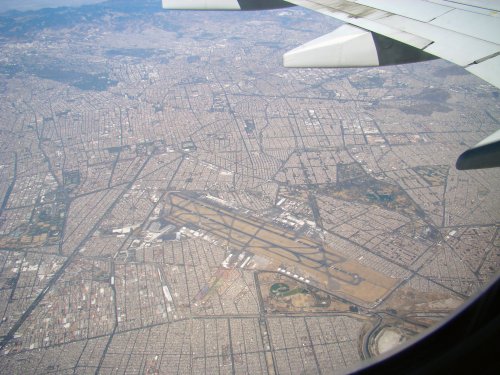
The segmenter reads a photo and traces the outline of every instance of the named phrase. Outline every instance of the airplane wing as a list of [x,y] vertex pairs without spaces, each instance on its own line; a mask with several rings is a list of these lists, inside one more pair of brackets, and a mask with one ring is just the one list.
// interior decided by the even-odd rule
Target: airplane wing
[[[397,62],[398,56],[391,57],[391,50],[394,46],[376,39],[380,35],[413,48],[416,55],[418,51],[444,59],[463,67],[467,70],[495,86],[500,88],[500,1],[472,0],[400,0],[396,1],[384,0],[288,0],[292,3],[311,9],[346,22],[340,29],[345,28],[340,42],[336,36],[338,29],[327,38],[319,38],[320,43],[311,42],[290,52],[285,55],[285,65],[290,66],[300,65],[306,58],[303,49],[326,48],[328,44],[338,48],[346,48],[356,38],[366,38],[365,33],[375,35],[371,44],[366,46],[366,54],[359,57],[358,64],[363,67],[367,63],[376,62],[373,55],[378,58],[378,65],[385,65],[387,59]],[[319,64],[327,62],[320,58]]]
[[[458,65],[496,87],[500,89],[500,0],[494,0],[286,0],[170,0],[163,0],[163,7],[173,9],[225,9],[238,10],[271,9],[293,4],[307,8],[338,19],[346,23],[334,31],[284,54],[284,66],[289,67],[313,68],[318,67],[364,67],[389,65],[422,61],[437,58],[441,58]],[[500,166],[500,129],[461,156],[457,161],[457,169],[473,169]]]

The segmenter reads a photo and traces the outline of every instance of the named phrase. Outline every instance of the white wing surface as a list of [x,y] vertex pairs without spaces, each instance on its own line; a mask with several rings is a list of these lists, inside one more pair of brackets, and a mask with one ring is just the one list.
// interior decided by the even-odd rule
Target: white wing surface
[[[425,60],[435,56],[449,61],[458,65],[496,87],[500,89],[500,1],[496,0],[392,0],[286,0],[289,2],[344,21],[346,24],[333,32],[286,53],[284,57],[284,66],[295,67],[337,67],[385,65]],[[500,130],[459,156],[456,164],[458,169],[474,169],[500,166]]]
[[[359,67],[388,65],[415,62],[438,58],[444,59],[458,65],[496,87],[500,89],[500,0],[234,0],[162,0],[164,8],[177,9],[218,9],[239,10],[270,9],[293,5],[301,6],[338,19],[346,23],[330,33],[305,44],[289,52],[284,55],[284,65],[288,67]],[[457,169],[473,169],[500,166],[500,130],[460,156],[457,162]]]
[[[422,52],[447,60],[463,67],[470,72],[495,86],[500,88],[500,1],[483,1],[479,0],[459,1],[437,0],[358,0],[354,1],[344,0],[286,0],[291,3],[305,7],[329,16],[334,17],[356,27],[358,31],[351,28],[353,35],[361,30],[378,34],[412,47]],[[304,49],[314,50],[315,40],[285,55],[285,66],[305,66],[301,59],[306,59]],[[372,66],[374,53],[384,54],[384,45],[378,46],[376,40],[367,51],[365,62],[361,56],[359,61],[351,66]],[[350,50],[350,43],[360,38],[354,37],[346,41],[339,47],[339,41],[334,33],[330,34],[331,43],[335,45],[330,51],[339,53],[339,48]],[[325,52],[325,36],[318,47]],[[349,66],[349,64],[342,64],[342,59],[337,56],[338,66]],[[329,64],[323,62],[323,67]],[[334,67],[335,63],[328,66]]]

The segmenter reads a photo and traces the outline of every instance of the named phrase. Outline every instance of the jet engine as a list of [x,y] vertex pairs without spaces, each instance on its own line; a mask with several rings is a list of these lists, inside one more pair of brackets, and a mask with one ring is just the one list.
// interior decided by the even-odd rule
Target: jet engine
[[363,29],[349,24],[344,24],[331,33],[309,42],[288,52],[284,56],[284,67],[314,68],[363,67],[382,66],[418,62],[427,60],[436,59],[436,57],[421,50],[387,37]]

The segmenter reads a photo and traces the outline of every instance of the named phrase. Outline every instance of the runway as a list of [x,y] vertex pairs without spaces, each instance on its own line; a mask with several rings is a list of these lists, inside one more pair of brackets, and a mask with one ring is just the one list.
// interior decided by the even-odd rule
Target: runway
[[171,211],[168,219],[178,225],[196,229],[217,239],[230,249],[238,251],[244,251],[265,257],[271,260],[276,267],[283,266],[306,278],[310,279],[323,289],[359,304],[366,306],[371,306],[381,300],[396,284],[397,280],[389,277],[367,267],[352,259],[347,259],[328,246],[305,237],[299,236],[294,232],[254,217],[237,213],[233,210],[219,206],[198,197],[194,194],[176,192],[168,195]]

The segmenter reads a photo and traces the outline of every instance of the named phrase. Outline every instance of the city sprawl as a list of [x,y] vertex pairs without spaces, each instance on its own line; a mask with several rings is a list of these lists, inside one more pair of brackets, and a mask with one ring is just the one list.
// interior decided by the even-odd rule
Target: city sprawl
[[281,54],[340,25],[336,21],[301,9],[242,13],[164,11],[155,0],[134,7],[116,0],[80,8],[61,8],[0,16],[0,372],[12,374],[88,373],[267,374],[335,373],[386,351],[436,324],[478,291],[497,273],[500,263],[500,174],[499,170],[456,171],[456,156],[499,128],[499,91],[445,61],[366,69],[284,69]]

